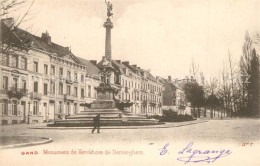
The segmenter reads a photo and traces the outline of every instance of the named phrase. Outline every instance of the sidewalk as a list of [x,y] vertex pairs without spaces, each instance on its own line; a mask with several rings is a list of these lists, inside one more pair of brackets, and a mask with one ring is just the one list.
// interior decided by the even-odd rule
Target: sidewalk
[[26,136],[0,136],[0,150],[5,149],[15,148],[19,147],[32,146],[37,145],[44,144],[52,142],[52,140],[53,139],[44,137]]
[[[165,124],[157,125],[139,126],[101,126],[102,129],[144,129],[161,128],[166,128],[179,127],[184,126],[191,125],[195,124],[208,122],[208,120],[193,120],[195,121],[178,122],[166,122]],[[93,128],[92,126],[80,127],[47,127],[47,125],[43,125],[45,126],[38,126],[28,127],[31,129],[58,129],[63,130],[80,129],[89,129]]]

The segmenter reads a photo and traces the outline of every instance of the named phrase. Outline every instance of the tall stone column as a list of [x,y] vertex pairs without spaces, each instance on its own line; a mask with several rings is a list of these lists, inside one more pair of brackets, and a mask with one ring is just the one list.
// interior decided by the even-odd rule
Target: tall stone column
[[111,29],[113,28],[113,24],[110,19],[111,18],[107,18],[107,19],[103,26],[106,28],[106,32],[105,47],[105,56],[108,61],[112,60],[111,59]]

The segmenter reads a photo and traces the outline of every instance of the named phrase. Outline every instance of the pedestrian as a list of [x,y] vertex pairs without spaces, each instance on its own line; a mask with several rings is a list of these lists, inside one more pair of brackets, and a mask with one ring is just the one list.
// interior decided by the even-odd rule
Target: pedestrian
[[99,129],[100,131],[100,114],[97,115],[97,116],[93,118],[93,124],[94,126],[92,130],[92,135],[97,127],[97,133],[100,133]]

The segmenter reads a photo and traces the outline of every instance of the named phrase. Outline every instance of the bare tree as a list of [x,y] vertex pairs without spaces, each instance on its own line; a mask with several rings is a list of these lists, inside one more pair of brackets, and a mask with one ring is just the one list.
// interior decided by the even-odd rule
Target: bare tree
[[232,59],[229,49],[228,52],[228,60],[230,73],[231,85],[231,109],[230,111],[231,115],[230,115],[232,119],[233,113],[233,108],[235,108],[234,101],[234,68],[233,70],[234,65],[232,61]]
[[[18,39],[20,43],[14,42],[14,37],[20,38],[19,34],[13,32],[22,24],[32,19],[36,15],[36,11],[32,10],[33,4],[34,6],[35,1],[23,0],[2,0],[0,10],[1,8],[1,15],[0,13],[1,18],[6,18],[1,20],[1,24],[0,53],[0,62],[1,64],[5,64],[7,59],[5,58],[5,54],[12,54],[17,48],[25,46],[27,43],[23,41]],[[11,15],[21,10],[26,10],[22,13],[24,14],[20,14],[15,18],[8,18],[10,14]],[[27,28],[31,28],[33,26],[31,26]]]
[[209,77],[209,81],[207,81],[208,98],[208,105],[210,105],[210,115],[212,119],[214,115],[215,118],[215,108],[213,106],[214,104],[212,100],[215,96],[216,95],[216,91],[218,87],[218,81],[216,77],[211,77],[213,76]]

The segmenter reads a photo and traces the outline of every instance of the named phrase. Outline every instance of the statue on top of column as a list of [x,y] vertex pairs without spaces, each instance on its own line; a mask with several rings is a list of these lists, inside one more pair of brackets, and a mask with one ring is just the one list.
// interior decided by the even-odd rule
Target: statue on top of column
[[107,17],[110,18],[108,17],[113,16],[112,9],[113,9],[112,2],[111,4],[108,0],[108,2],[105,0],[105,2],[107,6]]

